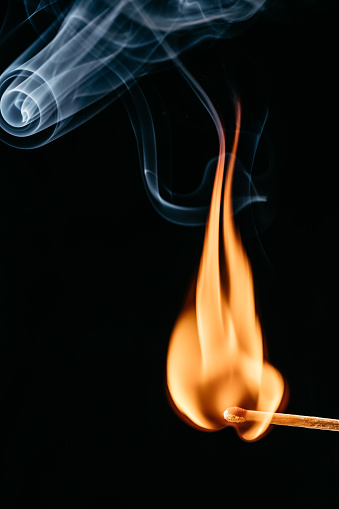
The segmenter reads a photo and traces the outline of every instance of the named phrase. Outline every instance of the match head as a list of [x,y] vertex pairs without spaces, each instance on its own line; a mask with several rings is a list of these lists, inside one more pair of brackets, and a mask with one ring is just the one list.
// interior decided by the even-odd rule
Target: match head
[[229,422],[236,423],[241,423],[246,422],[246,410],[239,407],[230,407],[225,410],[224,415],[225,420]]

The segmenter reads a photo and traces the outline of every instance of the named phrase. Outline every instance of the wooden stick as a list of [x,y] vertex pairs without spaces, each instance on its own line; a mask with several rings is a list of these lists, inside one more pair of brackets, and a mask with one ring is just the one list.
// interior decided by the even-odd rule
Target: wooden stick
[[229,422],[235,423],[254,422],[259,422],[270,419],[270,424],[299,427],[318,429],[324,430],[339,431],[339,420],[325,418],[297,415],[248,410],[238,407],[228,407],[224,413],[224,418]]

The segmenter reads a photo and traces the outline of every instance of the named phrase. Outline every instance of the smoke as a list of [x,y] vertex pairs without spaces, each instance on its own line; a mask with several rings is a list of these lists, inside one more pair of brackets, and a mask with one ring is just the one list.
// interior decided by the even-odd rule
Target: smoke
[[[159,166],[157,150],[157,139],[163,135],[155,127],[149,104],[142,89],[136,84],[133,89],[130,102],[123,99],[130,116],[131,122],[135,132],[146,191],[155,209],[168,220],[177,224],[188,225],[204,225],[208,214],[211,194],[217,162],[217,157],[211,159],[207,164],[199,186],[196,190],[188,194],[179,196],[165,188],[159,176]],[[237,170],[234,185],[236,192],[233,198],[233,210],[234,214],[241,212],[250,205],[257,203],[267,202],[265,192],[272,183],[272,160],[266,164],[266,170],[261,176],[262,186],[259,194],[252,177],[252,171],[259,143],[262,137],[267,115],[267,109],[263,118],[256,122],[250,129],[242,131],[242,143],[245,144],[246,158],[242,161],[238,158],[236,164]],[[206,111],[213,123],[220,142],[220,135],[222,131],[222,122],[218,113],[208,95],[188,70],[178,61],[177,68],[187,83],[190,91],[194,93],[201,105]],[[255,223],[252,215],[248,213],[245,221],[247,234],[257,233]],[[260,219],[260,229],[268,227]],[[168,193],[171,199],[163,198]]]
[[151,200],[161,214],[169,220],[185,224],[202,224],[206,216],[207,207],[174,206],[160,196],[157,164],[156,139],[150,108],[138,84],[138,79],[167,62],[172,62],[183,76],[215,122],[218,116],[206,94],[184,67],[179,59],[180,54],[196,46],[204,40],[230,37],[242,30],[243,26],[265,7],[266,0],[190,0],[78,0],[74,2],[55,0],[23,0],[27,19],[37,30],[39,17],[44,13],[49,15],[52,21],[49,27],[39,35],[36,41],[13,62],[0,76],[0,139],[13,146],[23,148],[36,148],[54,140],[81,124],[128,91],[132,100],[129,111],[137,139],[146,187]]

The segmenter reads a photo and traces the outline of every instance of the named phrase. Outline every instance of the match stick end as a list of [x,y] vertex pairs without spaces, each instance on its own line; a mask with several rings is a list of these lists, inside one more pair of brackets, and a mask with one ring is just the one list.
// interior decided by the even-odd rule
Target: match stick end
[[230,407],[225,410],[224,415],[225,420],[229,422],[236,423],[241,423],[246,422],[246,410],[239,407]]

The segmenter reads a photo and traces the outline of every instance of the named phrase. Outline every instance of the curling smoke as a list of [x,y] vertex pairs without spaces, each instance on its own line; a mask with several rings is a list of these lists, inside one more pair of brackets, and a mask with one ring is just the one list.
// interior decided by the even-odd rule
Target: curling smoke
[[177,207],[166,202],[161,198],[159,190],[155,133],[150,110],[136,80],[165,62],[172,61],[177,66],[212,117],[216,118],[212,106],[206,95],[180,62],[178,56],[203,40],[234,36],[242,26],[264,7],[266,0],[202,0],[196,1],[178,0],[79,0],[71,3],[60,0],[24,0],[27,18],[34,24],[34,18],[46,9],[55,16],[55,23],[46,31],[4,71],[0,78],[0,125],[2,129],[0,136],[6,143],[16,147],[33,148],[44,145],[80,125],[128,90],[132,96],[135,115],[130,114],[137,138],[146,186],[151,199],[160,213],[172,221],[187,224],[200,224],[204,222],[207,208]]

